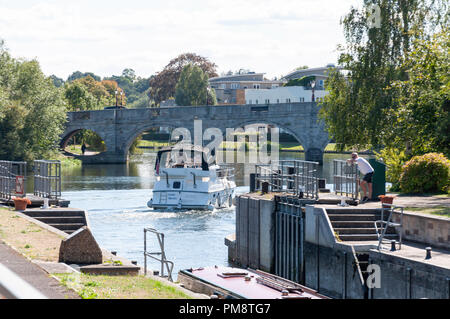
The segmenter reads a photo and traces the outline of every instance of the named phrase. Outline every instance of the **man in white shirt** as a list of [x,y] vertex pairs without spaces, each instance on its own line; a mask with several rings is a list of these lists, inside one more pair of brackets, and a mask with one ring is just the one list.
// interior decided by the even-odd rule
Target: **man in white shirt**
[[373,168],[366,159],[359,157],[357,153],[352,153],[352,158],[348,160],[347,161],[351,163],[356,163],[358,166],[359,171],[364,175],[362,180],[360,183],[362,189],[364,193],[364,196],[362,200],[363,203],[366,202],[372,198],[372,181],[374,170]]

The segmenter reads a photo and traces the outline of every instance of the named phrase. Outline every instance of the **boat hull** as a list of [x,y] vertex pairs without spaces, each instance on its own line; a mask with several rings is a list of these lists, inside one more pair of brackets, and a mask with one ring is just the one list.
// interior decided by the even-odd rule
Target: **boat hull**
[[146,204],[150,208],[161,210],[165,209],[172,210],[212,210],[216,208],[225,208],[233,206],[233,200],[235,196],[235,186],[233,182],[230,188],[206,192],[184,191],[175,192],[173,191],[162,191],[154,190],[152,199]]

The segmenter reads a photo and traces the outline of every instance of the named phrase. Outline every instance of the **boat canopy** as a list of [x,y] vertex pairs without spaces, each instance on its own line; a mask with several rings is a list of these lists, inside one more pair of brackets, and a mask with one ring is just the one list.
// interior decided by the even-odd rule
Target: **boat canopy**
[[156,173],[159,174],[159,168],[194,168],[201,167],[205,171],[209,171],[209,164],[205,159],[209,154],[209,149],[194,145],[190,144],[181,144],[174,146],[170,147],[166,147],[158,151],[157,158],[155,166]]

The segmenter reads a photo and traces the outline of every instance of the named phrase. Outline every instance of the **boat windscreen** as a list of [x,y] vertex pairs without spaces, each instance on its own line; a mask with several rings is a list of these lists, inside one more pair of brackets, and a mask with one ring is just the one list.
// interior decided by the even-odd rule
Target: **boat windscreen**
[[208,170],[209,166],[204,159],[203,152],[195,150],[168,150],[166,151],[160,151],[158,155],[156,167],[161,168],[185,168],[200,167],[204,170]]

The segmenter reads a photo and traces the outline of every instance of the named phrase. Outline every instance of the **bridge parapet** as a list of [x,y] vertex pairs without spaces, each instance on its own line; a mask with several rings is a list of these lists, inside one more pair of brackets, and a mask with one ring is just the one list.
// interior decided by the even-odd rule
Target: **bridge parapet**
[[[270,124],[286,131],[293,135],[305,149],[305,159],[315,161],[322,162],[323,151],[330,140],[324,124],[317,116],[319,109],[316,103],[288,103],[284,104],[232,105],[208,106],[194,106],[136,109],[116,109],[76,112],[69,112],[65,131],[62,137],[63,141],[76,130],[87,129],[97,132],[104,140],[108,150],[106,154],[97,157],[99,162],[118,161],[126,160],[129,147],[136,137],[153,127],[188,128],[193,138],[194,120],[201,120],[203,131],[209,128],[219,128],[225,134],[227,128],[234,129],[250,124]],[[95,162],[96,158],[91,158],[89,162]]]

